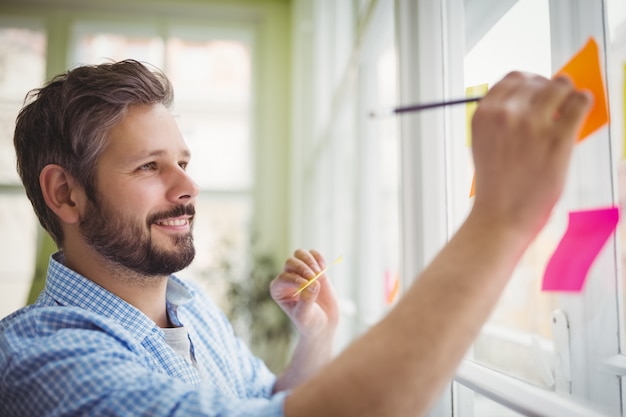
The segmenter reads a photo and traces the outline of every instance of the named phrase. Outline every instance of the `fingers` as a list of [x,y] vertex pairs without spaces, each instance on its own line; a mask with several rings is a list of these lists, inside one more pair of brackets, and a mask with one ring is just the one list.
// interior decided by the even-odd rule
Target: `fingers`
[[589,92],[572,91],[564,102],[559,111],[559,118],[558,122],[565,135],[577,137],[579,131],[582,127],[585,117],[592,105],[592,96]]
[[513,100],[519,104],[527,100],[526,97],[533,94],[533,89],[528,87],[534,85],[539,85],[544,78],[537,75],[518,71],[513,71],[508,74],[491,88],[486,96],[482,99],[480,104],[483,105],[484,103],[502,105],[502,103],[507,103]]
[[294,253],[286,262],[285,267],[285,272],[292,272],[300,275],[305,278],[310,279],[314,277],[318,273],[324,269],[325,265],[323,257],[316,250],[306,251],[298,248]]
[[315,259],[317,263],[320,270],[324,269],[326,266],[323,256],[317,251],[315,250],[311,250],[310,252],[311,254]]
[[323,256],[317,251],[313,250],[309,251],[298,249],[294,253],[285,263],[284,270],[274,281],[271,286],[273,299],[290,299],[299,294],[298,298],[306,302],[314,302],[322,286],[319,281],[323,281],[326,279],[325,275],[320,275],[323,271],[325,267],[325,262]]
[[555,122],[558,134],[553,136],[553,139],[562,137],[566,139],[575,138],[584,120],[584,116],[590,107],[592,96],[588,93],[576,90],[574,85],[568,77],[564,76],[560,76],[551,81],[546,80],[546,86],[538,92],[534,105],[535,112]]
[[522,107],[527,107],[527,111],[532,114],[532,117],[545,118],[551,121],[562,121],[563,126],[566,126],[575,132],[579,123],[582,123],[581,117],[590,107],[590,95],[584,92],[576,91],[573,82],[566,76],[559,76],[552,80],[533,74],[514,71],[507,75],[493,87],[482,101],[480,105],[509,106],[513,107],[519,112],[526,110]]
[[314,301],[318,294],[321,286],[317,281],[310,284],[296,296],[295,296],[299,289],[306,285],[309,281],[297,273],[287,272],[281,272],[270,284],[270,295],[281,307],[289,309],[293,307],[293,303],[302,300],[306,302],[308,301]]
[[283,283],[288,284],[291,289],[292,287],[292,295],[294,290],[304,285],[309,281],[307,279],[303,278],[303,276],[299,274],[291,272],[284,272],[280,276]]
[[536,97],[534,101],[534,109],[536,114],[540,115],[548,121],[555,121],[559,116],[559,109],[564,99],[575,89],[570,79],[565,77],[559,77],[552,81],[545,80],[543,88],[536,93]]
[[482,128],[484,135],[478,135],[479,140],[490,137],[493,144],[494,136],[508,139],[515,138],[526,141],[534,139],[547,143],[552,140],[560,141],[573,139],[584,121],[584,116],[591,106],[590,94],[576,90],[571,80],[565,76],[559,76],[552,80],[537,75],[519,72],[511,72],[495,85],[480,102],[473,121],[473,127]]

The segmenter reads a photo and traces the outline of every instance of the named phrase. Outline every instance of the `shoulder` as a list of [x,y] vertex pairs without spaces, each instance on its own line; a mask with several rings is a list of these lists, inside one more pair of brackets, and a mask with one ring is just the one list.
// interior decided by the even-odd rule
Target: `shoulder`
[[108,347],[113,349],[136,350],[140,346],[130,333],[112,319],[97,314],[78,307],[68,306],[40,306],[32,305],[21,309],[0,321],[0,367],[4,366],[2,357],[23,357],[30,355],[61,354],[62,352],[86,350],[96,347],[100,349]]

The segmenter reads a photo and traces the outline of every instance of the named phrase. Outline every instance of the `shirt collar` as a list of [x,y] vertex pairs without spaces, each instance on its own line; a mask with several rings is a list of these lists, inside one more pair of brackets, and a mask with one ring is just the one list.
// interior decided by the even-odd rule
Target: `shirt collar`
[[[116,295],[101,287],[94,282],[72,270],[64,265],[64,257],[62,252],[57,252],[50,257],[46,283],[44,291],[59,304],[65,306],[75,306],[115,320],[132,333],[146,335],[157,327],[155,323],[139,310]],[[178,306],[185,304],[193,300],[195,295],[193,289],[187,284],[172,274],[168,279],[166,292],[167,308],[175,312]]]

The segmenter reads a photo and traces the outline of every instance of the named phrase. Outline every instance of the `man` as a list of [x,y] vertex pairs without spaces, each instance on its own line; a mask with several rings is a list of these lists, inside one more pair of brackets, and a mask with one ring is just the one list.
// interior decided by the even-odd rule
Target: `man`
[[106,415],[185,416],[400,416],[424,414],[445,385],[495,304],[519,258],[546,221],[561,192],[576,133],[589,107],[590,98],[562,78],[554,80],[518,73],[509,74],[482,99],[473,121],[473,150],[476,167],[476,201],[465,223],[389,314],[378,324],[331,361],[332,336],[337,324],[337,303],[325,275],[297,297],[294,291],[324,267],[323,257],[315,251],[296,250],[270,288],[271,295],[291,318],[300,335],[292,360],[286,371],[276,378],[236,339],[222,314],[200,293],[172,274],[188,265],[195,256],[191,234],[197,188],[185,171],[191,156],[167,107],[172,100],[168,79],[132,60],[77,69],[52,80],[46,87],[35,92],[18,117],[15,140],[20,175],[40,221],[61,249],[51,258],[45,290],[35,303],[0,321],[0,416]]

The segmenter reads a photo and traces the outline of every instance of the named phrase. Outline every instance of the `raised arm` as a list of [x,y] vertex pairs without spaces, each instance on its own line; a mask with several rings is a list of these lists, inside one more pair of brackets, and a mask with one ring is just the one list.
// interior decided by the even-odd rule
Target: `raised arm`
[[511,73],[493,87],[477,108],[473,121],[473,153],[476,169],[476,197],[471,213],[455,235],[416,280],[396,306],[381,322],[343,351],[341,355],[306,383],[295,389],[285,400],[286,417],[321,416],[411,416],[425,413],[453,375],[460,361],[491,312],[522,254],[543,226],[562,191],[576,134],[590,105],[589,95],[575,91],[569,80],[561,79],[552,80],[520,73]]

